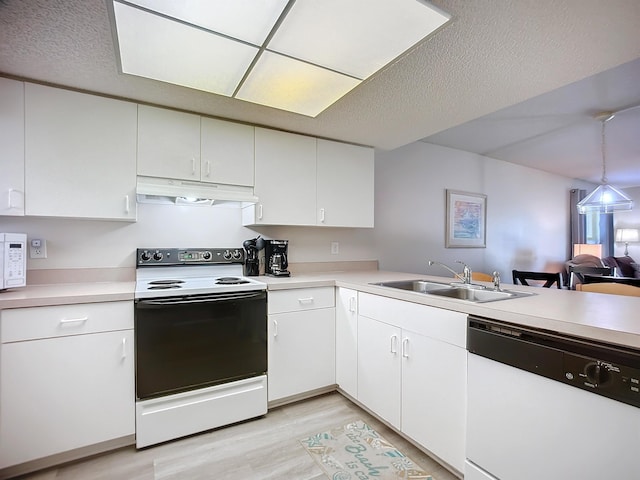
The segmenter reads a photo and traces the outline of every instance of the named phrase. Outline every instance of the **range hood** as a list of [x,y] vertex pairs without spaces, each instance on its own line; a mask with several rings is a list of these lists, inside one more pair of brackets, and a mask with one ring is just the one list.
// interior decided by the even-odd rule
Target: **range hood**
[[184,205],[194,205],[205,206],[217,204],[239,204],[256,203],[259,199],[254,195],[253,187],[210,183],[198,182],[185,180],[162,178],[138,176],[136,190],[137,199],[138,203],[156,203]]

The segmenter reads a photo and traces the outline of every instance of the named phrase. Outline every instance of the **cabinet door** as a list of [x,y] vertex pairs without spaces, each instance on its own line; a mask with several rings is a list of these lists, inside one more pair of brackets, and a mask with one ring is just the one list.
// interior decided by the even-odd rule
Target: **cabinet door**
[[201,175],[200,148],[200,116],[161,108],[138,105],[138,144],[137,171],[138,175],[156,177],[200,181]]
[[400,354],[401,332],[397,327],[365,317],[358,316],[358,365],[357,378],[358,400],[390,424],[399,429],[401,417],[400,411],[401,405],[401,367]]
[[410,332],[403,331],[402,354],[402,422],[401,431],[439,457],[460,471],[464,471],[465,453],[465,441],[466,363],[466,350],[454,345]]
[[357,291],[344,288],[336,288],[336,382],[343,391],[357,399],[357,326]]
[[316,225],[316,138],[259,128],[255,128],[255,194],[259,199],[259,204],[250,207],[254,212],[253,224]]
[[328,308],[269,315],[268,376],[268,401],[277,400],[335,384],[335,308]]
[[203,117],[201,117],[201,179],[205,182],[247,186],[254,187],[254,127],[252,126]]
[[135,194],[136,180],[136,104],[27,83],[25,87],[25,181],[26,215],[136,220]]
[[134,411],[135,401],[133,355],[133,330],[119,331],[3,344],[1,354],[0,401],[2,406],[0,413],[0,468],[18,464],[62,452],[133,434],[135,430]]
[[374,227],[374,149],[319,139],[317,139],[317,193],[318,225],[345,227]]
[[0,77],[0,209],[0,215],[24,216],[24,83]]

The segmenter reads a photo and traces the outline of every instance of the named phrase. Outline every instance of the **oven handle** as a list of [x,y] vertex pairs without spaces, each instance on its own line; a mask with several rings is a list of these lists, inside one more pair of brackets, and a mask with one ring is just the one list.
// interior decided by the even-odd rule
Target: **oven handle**
[[201,303],[207,303],[227,301],[242,299],[248,299],[258,297],[263,295],[263,291],[253,291],[249,292],[240,292],[224,294],[201,295],[190,297],[169,297],[149,299],[141,299],[136,301],[138,306],[151,305],[177,305]]

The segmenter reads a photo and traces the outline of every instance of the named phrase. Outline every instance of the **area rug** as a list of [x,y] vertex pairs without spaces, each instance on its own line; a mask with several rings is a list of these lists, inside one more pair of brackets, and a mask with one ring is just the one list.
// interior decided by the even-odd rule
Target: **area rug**
[[316,434],[300,441],[304,447],[329,478],[333,480],[358,480],[375,479],[396,480],[401,479],[424,480],[434,479],[363,421],[356,421],[323,433]]

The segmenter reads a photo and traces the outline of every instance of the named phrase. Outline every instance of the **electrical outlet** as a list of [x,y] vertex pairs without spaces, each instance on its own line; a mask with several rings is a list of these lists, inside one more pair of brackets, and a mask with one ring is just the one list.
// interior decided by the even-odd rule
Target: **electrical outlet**
[[46,240],[40,239],[32,239],[30,243],[30,259],[43,259],[47,258]]
[[331,244],[331,254],[337,255],[338,253],[339,255],[339,242],[335,241],[332,241]]

